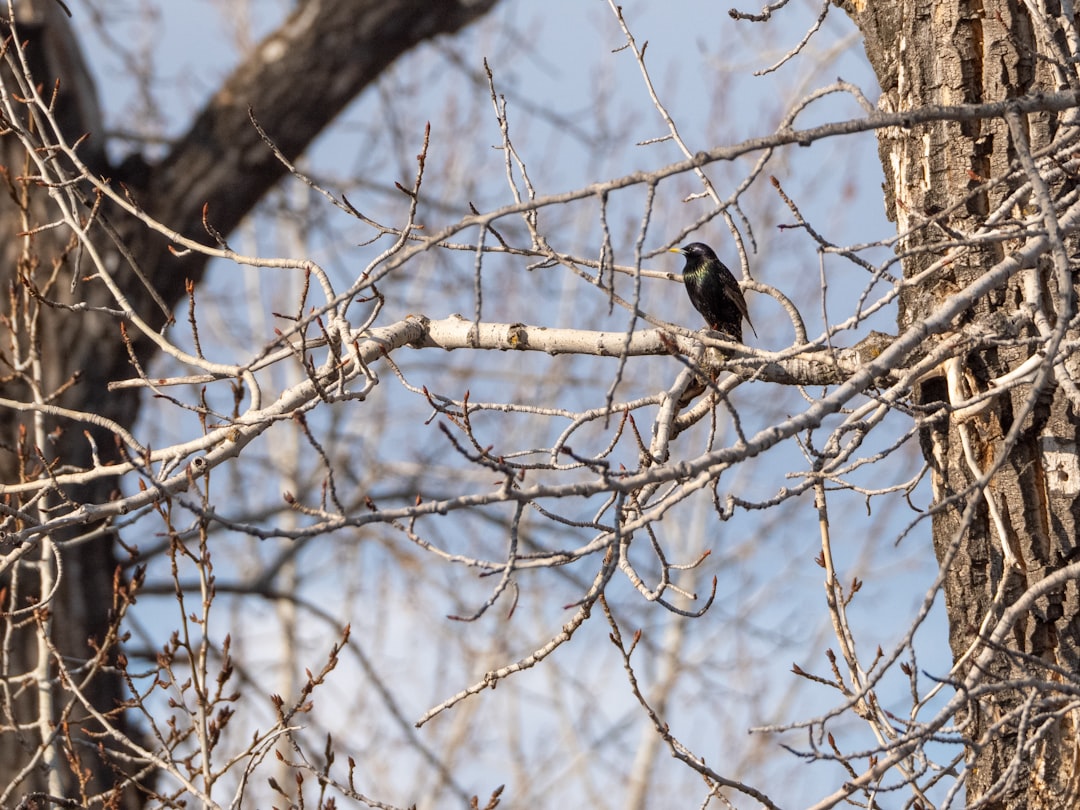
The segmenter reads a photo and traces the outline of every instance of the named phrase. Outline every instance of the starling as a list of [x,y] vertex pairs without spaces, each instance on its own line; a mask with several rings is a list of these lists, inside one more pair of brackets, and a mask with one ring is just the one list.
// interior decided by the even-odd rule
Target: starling
[[750,320],[746,303],[737,281],[730,271],[718,258],[711,247],[696,241],[681,248],[671,248],[669,252],[682,253],[686,258],[686,264],[683,270],[683,278],[691,303],[703,316],[710,329],[720,332],[742,344],[742,322],[744,318],[756,336],[756,332]]

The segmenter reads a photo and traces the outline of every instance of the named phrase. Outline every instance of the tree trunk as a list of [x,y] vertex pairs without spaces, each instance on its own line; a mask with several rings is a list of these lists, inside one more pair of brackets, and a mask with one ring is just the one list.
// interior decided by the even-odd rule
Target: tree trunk
[[[496,0],[429,3],[424,0],[308,0],[235,71],[161,163],[153,166],[135,158],[116,168],[107,165],[93,84],[61,4],[52,0],[17,1],[15,20],[38,86],[46,96],[60,80],[56,113],[69,143],[88,133],[78,153],[94,173],[125,184],[145,211],[186,236],[210,241],[202,226],[203,209],[217,232],[228,234],[286,171],[249,122],[249,106],[283,153],[292,160],[384,68],[419,42],[456,30],[488,12]],[[99,756],[102,739],[65,684],[57,683],[46,639],[73,669],[92,657],[113,624],[117,560],[109,527],[88,527],[67,537],[50,537],[55,549],[13,549],[3,543],[3,532],[45,507],[56,510],[109,499],[115,481],[56,494],[48,503],[29,503],[3,486],[46,475],[45,465],[84,468],[93,463],[92,446],[103,465],[117,457],[116,439],[108,430],[77,420],[45,416],[0,407],[0,521],[0,555],[9,555],[0,580],[2,652],[0,664],[0,803],[48,806],[47,793],[81,801],[124,782],[120,775],[145,766]],[[37,230],[59,216],[45,189],[25,177],[31,169],[21,142],[7,131],[0,139],[0,398],[17,403],[42,402],[104,416],[129,429],[138,414],[138,395],[107,391],[108,382],[133,376],[118,321],[110,315],[66,310],[65,303],[116,308],[103,284],[81,277],[91,270],[67,227]],[[112,212],[129,254],[169,309],[184,297],[186,281],[198,282],[207,260],[196,253],[180,259],[168,251],[168,240]],[[92,238],[112,263],[127,299],[145,320],[157,327],[167,318],[108,237],[99,231]],[[125,694],[118,676],[100,672],[82,689],[98,711],[114,716]],[[131,347],[143,365],[150,361],[154,345],[130,329]],[[61,719],[71,745],[44,742]],[[59,575],[53,596],[44,599],[41,586]],[[130,807],[144,800],[129,788],[121,800]],[[4,82],[12,89],[12,73],[5,67]],[[71,767],[85,772],[81,786]]]
[[[933,544],[945,574],[944,590],[957,682],[970,675],[966,653],[1020,595],[1077,556],[1077,416],[1053,375],[1040,392],[1025,384],[990,399],[988,408],[971,417],[947,409],[951,393],[943,377],[922,384],[915,402],[938,417],[923,433],[923,448],[933,476]],[[991,808],[1056,808],[1074,806],[1079,778],[1077,717],[1060,711],[1059,681],[1078,674],[1080,639],[1080,601],[1075,583],[1048,592],[1013,628],[970,701],[965,729],[967,805]],[[864,35],[866,50],[882,89],[879,107],[887,111],[915,110],[930,105],[991,102],[1061,87],[1065,22],[1051,0],[1046,25],[1059,25],[1055,38],[1039,31],[1021,0],[978,2],[899,0],[871,3],[860,0],[843,4]],[[946,255],[948,246],[984,229],[988,218],[1026,178],[1019,162],[1026,138],[1033,153],[1072,136],[1075,109],[1062,114],[1017,115],[1012,128],[1005,118],[922,124],[879,131],[887,213],[897,223],[905,277],[913,278]],[[1061,296],[1050,257],[1044,255],[1035,267],[1013,274],[1007,283],[978,298],[954,328],[983,326],[995,344],[961,357],[951,403],[991,390],[991,381],[1030,358],[1039,335],[1025,302],[1041,291],[1051,321],[1075,313],[1071,295]],[[943,298],[963,290],[1020,245],[1018,241],[971,243],[942,268],[906,290],[900,299],[900,331],[929,316]],[[1013,220],[1039,210],[1033,194],[1005,213]],[[1048,187],[1055,202],[1072,189],[1068,172]],[[992,473],[987,487],[978,478]]]

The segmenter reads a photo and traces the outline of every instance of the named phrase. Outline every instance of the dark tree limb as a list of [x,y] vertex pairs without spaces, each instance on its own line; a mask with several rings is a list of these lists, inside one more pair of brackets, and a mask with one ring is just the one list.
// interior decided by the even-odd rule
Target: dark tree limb
[[[238,67],[195,119],[189,130],[161,163],[149,170],[138,196],[146,211],[188,237],[207,239],[202,223],[203,205],[208,204],[209,221],[218,232],[228,234],[287,171],[262,140],[248,118],[249,107],[285,157],[293,161],[354,98],[398,57],[425,40],[460,29],[494,7],[495,0],[462,0],[434,3],[417,0],[307,0]],[[163,297],[175,303],[183,294],[183,277],[198,278],[206,258],[194,256],[185,263],[182,274],[162,269],[158,280]]]
[[[205,206],[211,227],[227,236],[286,172],[248,119],[249,107],[286,158],[295,159],[330,122],[393,61],[424,40],[458,30],[490,10],[497,0],[307,0],[234,71],[159,165],[129,159],[121,168],[108,165],[93,83],[73,35],[79,20],[69,20],[62,6],[51,0],[18,0],[14,20],[36,86],[45,97],[59,87],[54,114],[69,144],[80,140],[78,156],[94,174],[124,185],[144,211],[185,236],[210,242],[202,221]],[[132,359],[146,364],[156,347],[133,331],[126,339],[115,316],[72,307],[116,307],[102,282],[83,278],[88,266],[67,227],[49,227],[58,217],[46,190],[36,183],[23,143],[9,131],[0,140],[0,397],[26,402],[42,394],[61,407],[97,413],[129,428],[138,415],[138,391],[108,391],[108,382],[130,376]],[[48,635],[63,658],[75,663],[92,658],[98,646],[115,644],[116,592],[123,590],[110,533],[84,527],[91,539],[69,544],[70,537],[52,537],[65,571],[48,606]],[[44,724],[38,726],[42,639],[33,620],[4,638],[9,650],[0,679],[23,686],[0,718],[0,789],[5,805],[55,792],[59,777],[65,796],[80,797],[81,788],[62,757],[26,768],[42,745]],[[184,295],[187,282],[201,281],[207,261],[202,255],[174,256],[166,240],[118,210],[99,209],[88,186],[79,216],[108,216],[114,234],[97,227],[90,238],[118,267],[115,278],[139,315],[158,326]],[[41,465],[89,464],[93,447],[102,464],[116,459],[116,445],[110,432],[52,420],[46,427],[50,441],[34,445],[43,428],[17,413],[0,411],[0,492],[9,516],[25,506],[19,496],[3,492],[3,484],[41,475]],[[54,704],[63,712],[80,770],[87,774],[83,796],[93,796],[123,783],[116,759],[101,757],[92,736],[96,723],[57,683]],[[96,707],[123,727],[125,718],[115,713],[124,693],[117,674],[104,671],[82,690]],[[11,611],[35,604],[41,598],[32,569],[20,575],[17,590],[6,576],[0,582],[0,610]],[[100,483],[63,494],[78,502],[106,502],[112,483]],[[113,799],[116,806],[138,807],[145,800],[140,792],[126,788]],[[12,371],[15,355],[40,357],[35,371]],[[12,82],[20,71],[11,50],[3,80]],[[4,19],[0,32],[5,38],[11,30]],[[25,559],[33,560],[40,552],[30,548]]]

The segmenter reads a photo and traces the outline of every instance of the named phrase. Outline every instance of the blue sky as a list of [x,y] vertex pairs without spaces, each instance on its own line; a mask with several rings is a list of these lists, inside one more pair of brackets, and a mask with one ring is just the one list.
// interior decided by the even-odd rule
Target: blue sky
[[[368,213],[391,222],[403,209],[392,183],[408,180],[425,122],[433,124],[423,218],[434,226],[455,219],[470,201],[484,209],[509,203],[499,136],[482,74],[485,57],[508,104],[512,137],[540,194],[557,193],[623,174],[662,167],[681,158],[673,143],[638,145],[665,132],[606,2],[509,0],[461,36],[422,47],[394,67],[328,130],[303,161],[303,169]],[[760,784],[784,806],[800,806],[836,783],[837,768],[806,765],[747,728],[816,716],[839,702],[836,693],[796,682],[791,663],[826,676],[827,623],[813,498],[806,494],[777,512],[745,512],[721,524],[706,496],[661,523],[661,540],[676,552],[713,550],[697,590],[719,577],[717,606],[685,631],[685,674],[674,690],[669,713],[673,728],[695,750]],[[469,571],[434,565],[417,596],[413,557],[384,536],[361,532],[335,535],[302,550],[302,592],[357,628],[410,719],[477,678],[478,673],[525,654],[556,630],[590,568],[525,579],[523,601],[531,607],[510,624],[492,616],[472,625],[446,621],[445,614],[475,606],[491,588]],[[726,4],[624,2],[624,15],[645,52],[653,83],[693,151],[772,133],[794,101],[842,76],[876,99],[873,78],[851,25],[836,7],[802,54],[770,74],[753,77],[800,41],[821,6],[794,2],[766,25],[732,20]],[[594,620],[568,650],[458,710],[482,741],[461,766],[461,779],[477,791],[506,781],[510,795],[620,807],[620,773],[647,726],[628,692],[602,622]],[[894,233],[881,203],[881,172],[872,135],[783,150],[742,199],[751,274],[798,300],[812,334],[848,314],[866,274],[834,256],[821,257],[803,231],[778,228],[793,221],[767,180],[774,174],[820,232],[837,245],[872,242]],[[220,2],[163,3],[151,25],[125,5],[101,4],[120,15],[112,36],[151,56],[159,101],[145,106],[115,50],[86,36],[110,126],[174,137],[237,59],[236,37],[219,18]],[[925,523],[897,546],[893,542],[915,514],[899,499],[873,501],[837,492],[831,505],[838,568],[865,583],[850,612],[863,649],[890,648],[901,638],[935,571]],[[416,353],[399,359],[409,380],[459,397],[463,390],[495,400],[527,396],[577,408],[608,386],[614,367],[537,357],[510,376],[502,358]],[[383,246],[299,185],[286,183],[233,239],[238,249],[269,255],[308,255],[343,284]],[[523,271],[519,262],[493,256],[484,267],[484,317],[552,326],[623,329],[628,319],[587,285],[553,271]],[[383,383],[360,416],[341,408],[320,417],[315,430],[349,445],[362,483],[364,458],[388,458],[393,469],[433,468],[442,449],[434,427],[418,433],[426,411],[382,370]],[[210,355],[260,343],[296,289],[288,276],[218,264],[199,294]],[[434,318],[474,311],[471,255],[438,254],[385,281],[386,320],[419,311]],[[378,704],[355,695],[367,675],[351,660],[328,688],[390,748],[401,745],[399,782],[423,773],[396,801],[422,800],[436,787]],[[277,503],[284,484],[272,474],[283,446],[276,439],[250,449],[234,481],[214,480],[227,509],[248,514]],[[749,500],[770,498],[807,464],[790,444],[725,475],[717,491]],[[679,201],[697,188],[690,177],[662,185],[644,247],[654,252],[708,208],[704,201]],[[600,230],[595,208],[583,205],[542,214],[555,247],[587,258],[599,254]],[[748,429],[757,429],[806,406],[799,392],[740,387],[733,400]],[[630,634],[639,625],[657,645],[678,621],[617,582],[609,593]],[[497,553],[505,534],[484,516],[470,515],[453,524],[424,527],[448,546]],[[618,262],[631,265],[644,202],[638,190],[612,198],[608,216]],[[250,628],[237,645],[256,656],[281,619],[267,606],[233,603],[219,627]],[[646,279],[643,300],[651,313],[674,322],[697,324],[680,286]],[[791,327],[769,298],[748,296],[761,347],[779,349],[792,341]],[[252,557],[272,560],[280,548],[236,538],[221,541],[220,574],[241,580]],[[553,732],[574,713],[599,774],[562,759]],[[656,782],[696,807],[702,794],[696,777],[661,752]],[[855,475],[878,486],[903,480],[918,468],[917,447],[908,446],[892,465]],[[854,101],[834,95],[801,114],[795,123],[805,126],[859,114]],[[949,665],[943,630],[935,613],[918,664],[943,675]],[[654,357],[635,366],[627,391],[671,384],[671,364]],[[287,4],[263,0],[238,38],[255,41],[279,21]],[[191,421],[148,405],[141,430],[164,441]],[[730,193],[752,166],[753,157],[706,169],[722,197]],[[739,261],[727,229],[719,218],[698,232],[735,269]],[[513,767],[506,729],[517,724],[519,749],[546,766],[529,779]],[[175,606],[164,600],[143,609],[146,628],[167,627]],[[891,674],[884,689],[902,714],[907,683]],[[303,640],[314,666],[329,637],[325,628]],[[451,716],[422,731],[436,748],[455,721]],[[338,739],[365,751],[372,743],[354,727],[340,730]],[[848,337],[853,342],[869,328],[894,330],[891,310]],[[678,271],[682,260],[659,255],[646,268]],[[639,663],[646,682],[663,667],[644,652]],[[854,749],[869,744],[853,722],[846,725]],[[514,432],[496,420],[489,427],[494,441]],[[695,453],[706,438],[696,434],[679,448]],[[717,441],[733,441],[733,431],[721,424]],[[889,255],[880,248],[864,254],[874,262]],[[898,418],[881,443],[905,428]],[[805,735],[788,735],[787,744],[804,746]],[[912,499],[926,506],[925,486]],[[551,424],[536,437],[550,442]],[[309,486],[317,472],[302,468]]]

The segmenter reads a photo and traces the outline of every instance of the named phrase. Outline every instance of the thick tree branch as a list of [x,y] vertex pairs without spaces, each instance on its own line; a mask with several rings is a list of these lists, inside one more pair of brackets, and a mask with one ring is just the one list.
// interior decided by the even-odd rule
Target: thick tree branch
[[[450,0],[433,4],[419,0],[307,0],[240,65],[195,119],[191,127],[163,161],[142,178],[128,178],[136,188],[136,197],[148,212],[184,235],[206,239],[202,221],[204,205],[208,206],[208,220],[219,233],[228,234],[287,171],[248,120],[249,106],[284,156],[294,160],[335,117],[394,60],[424,40],[459,30],[491,9],[497,0]],[[165,300],[175,304],[183,294],[185,278],[199,279],[206,257],[192,254],[178,273],[175,260],[153,265],[157,271],[153,278]]]

